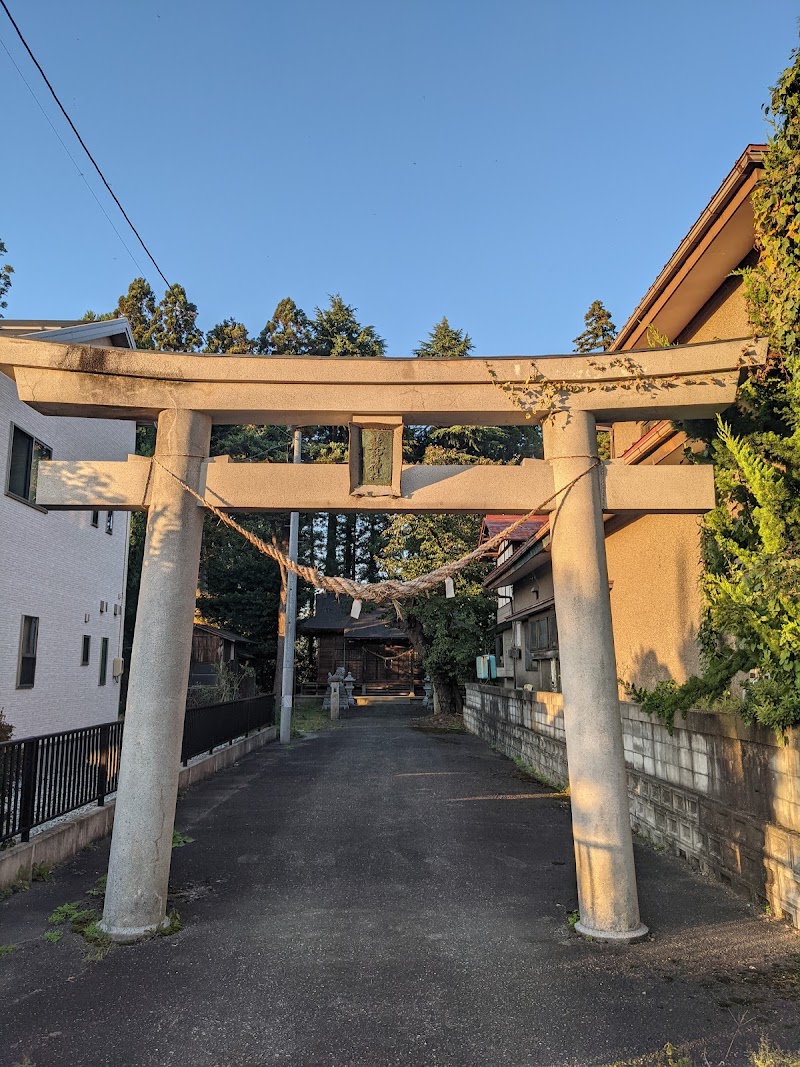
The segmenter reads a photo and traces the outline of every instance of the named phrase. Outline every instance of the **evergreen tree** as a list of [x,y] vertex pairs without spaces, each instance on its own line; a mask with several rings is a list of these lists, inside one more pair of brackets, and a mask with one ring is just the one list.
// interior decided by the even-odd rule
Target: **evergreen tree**
[[610,313],[600,300],[594,300],[584,316],[585,330],[572,341],[575,346],[574,351],[580,353],[588,353],[607,350],[616,335],[616,328],[612,321]]
[[119,297],[115,316],[128,318],[137,349],[151,350],[156,347],[153,338],[153,332],[156,320],[156,302],[153,290],[144,278],[138,277],[130,283],[127,293]]
[[308,354],[312,347],[312,332],[311,325],[304,311],[288,296],[279,301],[272,316],[260,333],[256,343],[256,352],[265,355],[299,355]]
[[[236,632],[254,642],[257,676],[266,690],[272,689],[277,648],[277,623],[281,582],[280,570],[277,563],[256,550],[237,533],[212,518],[208,518],[205,523],[201,561],[199,611],[208,622]],[[285,516],[253,514],[239,517],[239,521],[263,540],[283,542]]]
[[427,339],[421,343],[414,351],[414,355],[420,358],[442,359],[467,357],[474,347],[470,337],[462,331],[451,328],[445,316],[434,327]]
[[[4,317],[2,309],[7,308],[7,303],[5,297],[11,286],[12,282],[13,267],[9,263],[5,263],[0,268],[0,318]],[[0,255],[6,255],[7,249],[3,241],[0,239]]]
[[209,353],[232,354],[249,354],[253,352],[255,343],[249,336],[245,325],[231,317],[212,327],[206,334],[204,352]]
[[120,296],[116,308],[112,311],[98,314],[89,309],[81,320],[87,322],[112,320],[123,316],[128,320],[136,348],[142,350],[152,350],[154,347],[152,335],[156,316],[156,302],[154,292],[144,278],[136,278],[130,283],[127,293]]
[[[406,434],[407,460],[435,464],[462,464],[496,462],[518,462],[521,458],[540,453],[541,431],[539,427],[501,427],[454,426],[441,428],[415,427]],[[451,326],[444,316],[434,327],[427,338],[413,351],[417,357],[432,359],[466,358],[474,347],[468,334]]]
[[[481,583],[489,568],[489,563],[478,561],[460,573],[455,580],[456,596],[446,598],[443,586],[405,603],[403,624],[431,679],[436,693],[440,711],[447,714],[460,714],[462,710],[461,684],[473,677],[475,657],[485,651],[495,612],[495,602],[483,594]],[[419,576],[464,555],[476,547],[480,526],[480,517],[461,514],[446,515],[394,516],[387,527],[385,547],[379,559],[380,570],[389,577],[405,580]]]
[[313,354],[328,357],[359,357],[373,358],[385,355],[386,343],[376,332],[372,326],[361,326],[356,317],[356,308],[345,303],[339,294],[330,296],[330,306],[324,309],[317,307],[315,317],[312,323],[313,340],[312,345]]
[[717,648],[725,658],[725,635],[732,635],[759,677],[745,689],[745,714],[778,730],[800,723],[800,376],[800,104],[800,50],[796,49],[773,90],[767,111],[773,124],[762,177],[752,195],[758,263],[742,273],[754,332],[768,337],[771,357],[765,372],[752,376],[740,392],[736,406],[727,416],[712,450],[717,467],[717,487],[721,504],[706,520],[706,591],[709,608],[709,631],[717,636]]
[[193,352],[199,348],[203,340],[203,334],[196,324],[198,312],[196,305],[189,302],[184,287],[178,284],[172,284],[166,291],[162,299],[157,306],[151,335],[154,349],[162,351],[183,352]]

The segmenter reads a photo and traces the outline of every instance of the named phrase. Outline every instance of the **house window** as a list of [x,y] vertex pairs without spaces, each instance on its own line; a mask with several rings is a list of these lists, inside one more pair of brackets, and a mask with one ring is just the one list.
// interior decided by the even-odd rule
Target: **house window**
[[88,665],[90,661],[90,655],[91,639],[90,635],[83,635],[82,641],[81,662],[82,666]]
[[526,629],[525,670],[534,675],[532,682],[540,690],[561,691],[560,665],[558,655],[558,635],[555,614],[553,610],[535,615],[528,620]]
[[32,688],[34,684],[37,652],[39,618],[31,616],[22,616],[21,626],[19,660],[18,664],[17,689]]
[[52,458],[52,450],[47,446],[13,424],[9,467],[6,493],[11,496],[28,503],[35,504],[39,461]]
[[95,528],[99,528],[99,511],[96,510],[91,512],[91,526]]
[[110,535],[113,534],[113,511],[109,511],[107,512],[105,528],[106,533]]
[[102,637],[101,642],[99,674],[99,679],[98,684],[102,686],[106,685],[107,677],[108,653],[109,639],[106,637]]

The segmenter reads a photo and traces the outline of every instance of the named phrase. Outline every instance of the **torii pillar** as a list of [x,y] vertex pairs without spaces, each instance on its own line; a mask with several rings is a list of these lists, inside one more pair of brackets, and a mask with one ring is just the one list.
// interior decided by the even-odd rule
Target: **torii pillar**
[[[594,469],[558,496],[551,520],[551,561],[558,625],[564,715],[580,918],[574,929],[582,934],[606,941],[633,941],[645,936],[649,929],[640,922],[627,789],[605,545],[599,468]],[[566,486],[585,471],[588,463],[598,458],[595,416],[583,410],[554,413],[543,422],[544,452],[552,467],[556,486]]]
[[155,456],[162,466],[153,463],[138,611],[142,624],[135,627],[114,826],[103,917],[100,926],[114,941],[132,941],[156,931],[166,921],[165,916],[190,658],[204,512],[168,471],[195,489],[199,489],[203,462],[209,455],[211,416],[187,410],[163,410],[158,419]]

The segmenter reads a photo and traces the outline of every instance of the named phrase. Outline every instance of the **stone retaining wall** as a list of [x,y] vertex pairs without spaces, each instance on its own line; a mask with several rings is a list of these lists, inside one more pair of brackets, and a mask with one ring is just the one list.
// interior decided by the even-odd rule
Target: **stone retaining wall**
[[[774,915],[789,918],[800,930],[800,731],[793,731],[786,745],[781,745],[772,732],[760,727],[749,727],[734,716],[694,712],[676,725],[673,735],[634,704],[620,702],[627,768],[632,827],[642,836],[728,884],[760,905],[768,904]],[[566,786],[568,777],[561,694],[528,692],[487,685],[469,684],[464,712],[466,728],[511,758],[520,759],[540,777],[553,785]]]

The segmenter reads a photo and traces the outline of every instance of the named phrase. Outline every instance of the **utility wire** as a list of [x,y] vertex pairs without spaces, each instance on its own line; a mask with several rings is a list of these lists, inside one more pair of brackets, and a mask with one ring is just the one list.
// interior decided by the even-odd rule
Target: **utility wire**
[[122,244],[140,275],[145,273],[137,261],[130,248],[119,231],[81,169],[27,80],[4,41],[0,38],[0,42],[10,61],[17,71],[22,81],[53,131],[76,170]]
[[0,4],[12,25],[18,37],[40,74],[52,96],[100,178],[122,214],[126,221],[167,287],[171,285],[117,197],[63,105],[40,64],[36,58],[13,17],[5,1],[0,0]]

